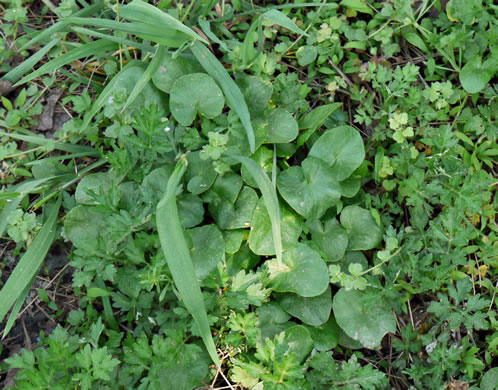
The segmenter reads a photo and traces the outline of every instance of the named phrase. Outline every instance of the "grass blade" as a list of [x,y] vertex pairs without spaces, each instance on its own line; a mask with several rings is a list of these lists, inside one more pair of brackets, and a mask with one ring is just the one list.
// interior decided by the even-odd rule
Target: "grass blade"
[[121,112],[123,113],[130,105],[142,91],[150,80],[159,67],[159,66],[163,59],[166,48],[160,44],[157,48],[156,53],[152,59],[144,72],[138,81],[133,88]]
[[246,131],[251,152],[254,153],[255,149],[255,137],[247,105],[243,95],[238,86],[215,56],[211,53],[207,47],[200,42],[196,41],[192,46],[191,49],[194,55],[209,75],[215,79],[222,89],[228,102],[228,104],[238,115]]
[[63,55],[52,60],[16,83],[16,86],[30,81],[42,75],[53,71],[76,60],[87,57],[89,57],[104,53],[108,51],[115,50],[118,46],[117,44],[102,39],[83,45],[68,52]]
[[25,74],[33,69],[33,68],[59,41],[58,39],[54,39],[27,59],[10,71],[2,78],[13,83],[15,83]]
[[[29,41],[18,50],[23,51],[37,43],[53,36],[58,32],[60,32],[67,28],[67,23],[62,20],[56,23],[48,28],[38,33],[34,38]],[[104,2],[96,2],[96,3],[77,12],[72,17],[81,17],[85,18],[94,14],[101,10],[105,6]]]
[[183,156],[178,162],[174,171],[168,180],[167,189],[165,194],[157,206],[156,220],[161,246],[165,256],[177,289],[187,309],[194,319],[200,331],[203,340],[209,354],[219,368],[220,363],[216,353],[216,348],[211,335],[208,319],[204,302],[200,287],[190,255],[184,235],[184,231],[180,223],[176,202],[176,191],[180,181],[186,169],[187,161]]
[[36,275],[26,286],[25,288],[17,299],[8,319],[2,334],[3,334],[2,338],[5,338],[8,334],[13,326],[23,304],[27,297],[36,278]]
[[196,40],[198,40],[208,44],[208,42],[200,36],[193,30],[182,23],[170,15],[160,10],[152,5],[139,0],[133,0],[131,3],[120,8],[120,16],[126,19],[140,22],[149,25],[154,28],[156,32],[161,31],[158,27],[159,26],[163,29],[167,27],[185,34]]
[[14,187],[6,194],[11,193],[16,193],[19,195],[16,197],[10,197],[7,201],[7,203],[0,214],[0,237],[2,237],[7,227],[9,218],[12,212],[17,209],[22,200],[28,193],[37,189],[42,184],[46,182],[55,178],[55,175],[50,177],[31,181],[25,181],[18,185]]
[[[62,199],[60,196],[50,213],[47,220],[43,225],[39,233],[18,263],[6,283],[0,291],[0,322],[2,321],[9,310],[15,303],[22,294],[38,272],[55,237],[56,233],[56,228],[57,218]],[[4,331],[3,337],[7,336]]]
[[252,177],[256,182],[262,194],[272,225],[272,233],[277,260],[281,262],[282,260],[281,222],[280,209],[275,188],[272,183],[272,182],[262,168],[257,162],[249,158],[230,154],[229,156],[245,166]]
[[281,12],[275,9],[273,9],[264,13],[261,17],[273,23],[281,26],[297,34],[301,35],[308,36],[308,34],[302,30],[289,18]]
[[126,70],[130,67],[135,66],[141,66],[144,64],[140,61],[132,60],[117,73],[106,86],[92,105],[91,110],[85,114],[84,120],[82,126],[82,131],[85,131],[88,127],[93,117],[101,110],[108,100],[112,93],[114,93],[114,85],[120,81],[120,74]]

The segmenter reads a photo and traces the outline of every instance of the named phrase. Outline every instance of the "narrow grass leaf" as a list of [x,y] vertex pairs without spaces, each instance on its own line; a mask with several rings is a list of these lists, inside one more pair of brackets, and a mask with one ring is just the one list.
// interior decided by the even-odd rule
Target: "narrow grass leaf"
[[144,52],[154,53],[154,47],[149,45],[144,44],[120,37],[115,36],[107,33],[101,33],[87,28],[81,27],[71,27],[71,30],[78,33],[90,36],[93,36],[97,38],[106,39],[117,43],[122,45],[126,47],[133,47],[141,50]]
[[207,47],[200,42],[196,41],[192,46],[191,49],[194,55],[209,75],[215,79],[223,90],[229,106],[237,113],[246,131],[251,152],[254,153],[255,149],[255,137],[247,105],[242,93],[237,85],[217,58],[211,53]]
[[53,71],[76,60],[97,55],[102,54],[108,51],[115,50],[117,47],[116,43],[101,39],[84,45],[80,47],[73,49],[65,54],[50,61],[15,84],[18,85],[28,82],[40,76]]
[[[23,51],[39,42],[44,40],[53,36],[58,32],[63,31],[68,28],[68,24],[63,19],[48,28],[41,31],[42,32],[37,32],[37,35],[20,48],[19,51]],[[86,18],[96,13],[101,10],[105,6],[104,2],[96,2],[96,3],[77,12],[72,17],[79,17]]]
[[81,153],[86,156],[99,156],[100,152],[91,147],[83,145],[72,144],[54,141],[53,139],[49,139],[43,136],[29,135],[10,133],[0,131],[0,135],[9,137],[42,146],[49,145],[53,147],[54,149],[64,151],[70,153]]
[[170,177],[168,181],[166,192],[157,207],[156,220],[161,246],[165,256],[177,289],[187,309],[194,319],[199,329],[202,338],[209,354],[214,363],[219,367],[220,363],[216,353],[216,348],[213,340],[211,334],[207,315],[202,294],[185,238],[183,229],[180,223],[176,201],[176,191],[182,177],[186,169],[187,161],[185,157],[179,160],[173,173]]
[[307,36],[309,35],[302,30],[289,18],[281,12],[275,9],[273,9],[264,13],[261,17],[273,23],[281,26],[297,34]]
[[229,157],[233,158],[245,166],[252,177],[256,182],[263,196],[263,199],[269,215],[272,226],[272,234],[277,259],[280,263],[282,260],[281,223],[280,208],[275,188],[272,182],[259,164],[255,161],[246,157],[234,155],[229,155]]
[[133,60],[121,69],[119,73],[115,75],[107,85],[93,104],[91,110],[85,114],[84,120],[82,126],[82,131],[85,131],[88,127],[93,117],[101,110],[108,100],[110,96],[114,91],[113,89],[115,84],[120,80],[119,74],[123,72],[130,67],[140,65],[142,64],[142,62]]
[[123,113],[133,102],[142,91],[150,80],[154,74],[158,69],[163,59],[166,50],[164,46],[159,45],[154,56],[145,70],[138,81],[133,88],[124,106],[121,111]]
[[32,279],[26,286],[16,301],[14,307],[13,307],[6,324],[2,334],[2,338],[6,337],[12,328],[15,323],[15,321],[19,312],[31,289],[31,287],[34,282],[36,278],[36,274]]
[[30,246],[20,260],[12,273],[0,292],[0,322],[2,321],[9,310],[15,303],[32,280],[39,270],[52,243],[56,234],[56,228],[57,218],[62,199],[60,196],[50,213],[47,220],[43,225],[40,231]]
[[128,20],[133,20],[148,24],[157,30],[160,25],[162,28],[167,27],[183,33],[191,37],[196,40],[199,40],[207,44],[209,43],[193,30],[182,23],[170,15],[160,10],[152,5],[139,0],[134,0],[129,4],[120,8],[120,16]]
[[35,65],[60,41],[56,38],[51,41],[20,64],[6,74],[3,79],[7,80],[15,84],[23,75],[32,70]]
[[211,31],[210,22],[203,18],[199,18],[198,21],[199,25],[206,36],[221,47],[222,50],[227,52],[229,50],[226,44],[221,40]]
[[7,227],[9,218],[13,211],[16,210],[25,195],[37,189],[44,183],[55,178],[54,176],[32,181],[25,181],[18,185],[10,189],[13,191],[5,194],[14,193],[20,194],[17,197],[8,199],[6,204],[2,210],[0,214],[0,237],[2,237]]

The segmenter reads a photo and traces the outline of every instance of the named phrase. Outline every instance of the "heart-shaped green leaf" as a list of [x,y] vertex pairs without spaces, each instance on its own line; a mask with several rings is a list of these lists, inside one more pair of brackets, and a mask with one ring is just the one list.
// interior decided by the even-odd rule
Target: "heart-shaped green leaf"
[[188,182],[187,185],[187,190],[196,195],[200,194],[210,189],[218,175],[211,164],[200,158],[200,152],[187,153],[188,167],[185,175]]
[[331,168],[327,166],[325,162],[316,158],[308,157],[302,162],[302,166],[293,166],[282,172],[279,176],[277,182],[278,189],[281,195],[294,210],[308,219],[319,219],[328,209],[336,204],[340,197],[340,186]]
[[241,89],[248,106],[249,112],[253,115],[261,113],[265,110],[272,95],[273,89],[271,82],[260,78],[256,76],[252,76],[243,74],[237,76],[237,83]]
[[186,235],[191,239],[186,241],[191,243],[190,252],[197,278],[201,280],[207,277],[211,271],[215,269],[217,264],[224,259],[225,247],[222,234],[214,224],[212,224],[186,230]]
[[361,164],[365,156],[364,146],[363,141],[359,133],[351,126],[344,125],[333,129],[323,134],[315,143],[310,151],[309,155],[322,160],[332,167],[332,171],[336,180],[341,181],[349,177]]
[[266,263],[269,270],[271,283],[270,285],[274,291],[281,292],[291,292],[299,295],[303,297],[313,297],[322,294],[326,289],[329,284],[329,279],[327,267],[319,254],[304,244],[298,242],[297,246],[284,253],[282,262],[280,264],[277,259],[271,260]]
[[335,295],[333,301],[333,309],[336,320],[339,325],[349,337],[360,342],[365,347],[371,349],[377,348],[386,333],[396,331],[396,320],[389,304],[380,298],[377,293],[371,294],[354,290],[348,290],[341,288]]
[[[271,220],[269,216],[263,199],[260,199],[255,209],[252,217],[250,234],[248,239],[250,248],[255,254],[262,255],[275,255],[275,250],[273,241]],[[302,224],[299,217],[285,207],[281,207],[281,226],[282,244],[284,251],[296,245],[302,230]]]
[[209,204],[209,209],[217,224],[223,230],[247,228],[250,226],[252,215],[258,201],[258,196],[252,188],[248,187],[244,187],[241,191],[237,200],[234,204],[225,199],[217,199]]
[[330,316],[327,322],[319,326],[304,325],[309,332],[314,342],[314,348],[320,351],[328,351],[336,347],[338,343],[340,329],[333,315]]
[[325,323],[329,318],[331,311],[332,305],[331,290],[329,285],[324,293],[314,297],[303,297],[290,293],[274,294],[277,301],[286,312],[302,321],[303,323],[315,326],[319,326]]
[[294,353],[298,362],[302,363],[311,352],[313,348],[313,340],[308,330],[304,326],[300,325],[297,325],[290,327],[285,330],[284,343],[290,347],[287,353]]
[[367,250],[376,247],[380,242],[382,238],[382,233],[371,214],[369,211],[358,206],[347,206],[342,211],[340,217],[341,224],[348,232],[349,241],[348,250]]
[[263,341],[267,338],[273,339],[274,336],[280,333],[294,324],[293,322],[289,322],[290,316],[282,309],[278,303],[274,302],[268,302],[257,309],[256,311],[258,315],[258,326],[261,330],[261,337]]
[[313,241],[323,253],[328,261],[337,261],[343,257],[348,245],[348,236],[347,232],[338,222],[336,218],[332,218],[323,223],[318,220],[307,222],[309,228],[312,235]]
[[191,125],[195,118],[197,113],[207,118],[213,118],[221,114],[225,101],[221,90],[215,82],[209,75],[202,73],[193,73],[181,77],[174,82],[171,88],[170,95],[170,110],[175,119],[183,126],[187,126]]
[[156,87],[164,92],[169,93],[175,81],[181,77],[188,74],[193,73],[201,72],[203,68],[196,62],[190,61],[180,56],[174,58],[170,53],[165,53],[157,70],[152,77],[152,81]]
[[289,112],[284,109],[278,108],[270,111],[270,112],[266,118],[266,128],[267,134],[265,143],[288,143],[293,141],[298,136],[298,123]]
[[462,85],[465,90],[470,93],[475,93],[481,91],[487,84],[496,72],[496,62],[493,57],[488,58],[483,64],[480,56],[476,55],[469,61],[464,66],[459,73],[459,78]]

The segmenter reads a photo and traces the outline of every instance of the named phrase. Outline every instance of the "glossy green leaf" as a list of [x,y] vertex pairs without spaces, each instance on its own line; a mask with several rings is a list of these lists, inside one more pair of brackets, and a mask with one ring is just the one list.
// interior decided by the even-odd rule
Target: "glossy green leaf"
[[258,326],[261,330],[261,337],[263,341],[267,338],[273,339],[273,337],[291,326],[296,324],[288,320],[292,317],[282,309],[278,303],[274,302],[268,302],[257,309],[256,312],[258,315]]
[[331,207],[337,204],[340,197],[340,186],[331,168],[323,161],[313,157],[308,157],[302,162],[301,166],[293,166],[283,171],[277,178],[277,186],[280,194],[293,209],[301,215],[308,219],[318,219]]
[[287,110],[278,108],[277,109],[271,110],[266,119],[265,125],[267,134],[265,143],[288,143],[293,141],[298,136],[298,126],[297,122]]
[[380,342],[387,332],[396,332],[396,319],[389,304],[383,300],[378,298],[378,294],[371,294],[354,290],[348,290],[341,288],[335,295],[333,301],[333,309],[336,320],[338,324],[350,338],[360,342],[365,348],[374,349],[380,346]]
[[481,56],[476,55],[471,60],[466,63],[459,73],[459,79],[464,89],[470,93],[475,93],[481,91],[488,83],[496,72],[497,70],[497,64],[495,59],[490,56],[486,61],[482,62]]
[[218,226],[223,230],[230,229],[238,229],[250,227],[253,212],[258,201],[258,196],[252,188],[248,187],[244,187],[241,191],[238,198],[234,204],[227,200],[222,198],[212,201],[209,205],[209,209]]
[[[263,199],[260,199],[257,204],[252,216],[250,233],[248,240],[250,248],[255,254],[262,255],[275,255],[275,249],[273,241],[272,224]],[[302,230],[302,223],[299,217],[285,207],[280,207],[281,223],[281,230],[283,251],[296,245]]]
[[300,325],[295,325],[288,328],[284,331],[285,335],[284,338],[285,344],[289,346],[289,349],[287,353],[291,353],[295,354],[296,358],[299,363],[303,363],[304,361],[312,351],[314,342],[309,332],[304,326]]
[[319,351],[328,351],[333,349],[338,345],[339,335],[340,329],[332,314],[330,316],[327,322],[319,326],[312,326],[304,324],[304,325],[309,332],[314,342],[314,348]]
[[366,0],[342,0],[340,4],[344,7],[346,7],[355,10],[359,12],[364,13],[371,15],[373,15],[373,10],[366,4]]
[[302,297],[298,295],[290,293],[281,293],[274,295],[277,301],[286,312],[302,321],[305,324],[315,326],[319,326],[325,323],[329,318],[332,307],[332,299],[330,286],[328,286],[326,290],[320,295],[313,297]]
[[281,26],[297,34],[301,35],[308,36],[308,34],[302,30],[289,18],[281,12],[275,9],[272,9],[262,14],[262,18],[269,21],[273,23]]
[[367,250],[376,247],[380,242],[382,238],[382,232],[376,224],[374,219],[369,211],[358,206],[347,206],[341,211],[340,219],[342,226],[347,230],[349,239],[348,250]]
[[237,75],[236,81],[241,89],[248,106],[251,115],[260,114],[266,109],[272,95],[273,89],[271,82],[267,80],[264,80],[258,77],[245,74]]
[[296,247],[284,252],[282,262],[280,262],[276,259],[267,261],[266,264],[268,268],[271,282],[270,285],[274,291],[281,292],[291,292],[304,297],[313,297],[322,294],[326,289],[329,284],[329,279],[327,267],[325,263],[319,255],[305,244],[298,243]]
[[352,127],[344,125],[328,131],[322,135],[314,144],[308,155],[322,160],[332,167],[332,171],[336,180],[341,181],[349,177],[360,165],[364,159],[365,155],[363,141],[359,133]]
[[212,224],[186,230],[186,233],[191,245],[190,253],[194,267],[196,272],[197,278],[201,280],[206,278],[212,270],[213,271],[218,263],[224,260],[225,246],[222,234],[216,226]]
[[179,123],[184,126],[188,126],[192,124],[197,114],[207,118],[213,118],[220,115],[225,104],[222,92],[211,77],[203,73],[193,73],[181,77],[174,82],[171,88],[170,95],[170,109],[172,114]]
[[181,158],[178,162],[176,167],[168,182],[166,193],[158,205],[156,215],[156,220],[161,246],[165,257],[179,293],[187,309],[195,320],[207,350],[212,360],[219,366],[219,360],[217,356],[215,344],[212,338],[203,297],[201,291],[185,238],[183,228],[181,227],[176,204],[176,192],[182,176],[185,171],[187,162],[185,158]]
[[339,223],[334,217],[322,223],[321,221],[317,220],[307,222],[308,227],[312,235],[313,243],[317,245],[321,252],[326,256],[326,260],[333,262],[341,259],[344,255],[348,246],[348,233]]
[[177,55],[175,59],[171,53],[164,53],[158,68],[152,77],[152,81],[157,88],[164,92],[169,93],[175,81],[181,77],[193,73],[199,73],[202,71],[202,67],[197,63]]

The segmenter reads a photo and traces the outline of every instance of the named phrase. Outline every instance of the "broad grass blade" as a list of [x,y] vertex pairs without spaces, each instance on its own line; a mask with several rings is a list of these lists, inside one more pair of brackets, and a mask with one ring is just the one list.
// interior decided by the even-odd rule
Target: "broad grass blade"
[[140,0],[134,0],[129,4],[120,8],[120,16],[128,20],[133,20],[147,24],[153,27],[156,31],[160,31],[166,27],[183,33],[189,36],[195,40],[199,40],[207,44],[209,43],[196,33],[196,32],[168,14],[151,5]]
[[211,334],[207,315],[202,294],[189,251],[184,235],[184,230],[181,225],[179,219],[176,201],[176,191],[182,177],[186,169],[187,161],[183,156],[178,162],[174,171],[168,180],[167,189],[165,194],[157,206],[156,220],[161,246],[165,256],[177,289],[187,309],[194,319],[200,331],[203,341],[212,360],[219,367],[220,363],[216,353],[216,348]]
[[229,156],[245,166],[252,177],[256,182],[262,194],[272,225],[272,233],[277,260],[281,262],[282,260],[281,222],[280,209],[275,188],[272,183],[272,182],[262,168],[257,162],[249,158],[230,154]]
[[118,82],[120,78],[118,77],[120,73],[125,71],[128,67],[137,66],[137,65],[141,66],[144,64],[140,61],[133,60],[123,67],[117,75],[115,75],[107,85],[93,104],[91,110],[85,114],[84,120],[82,126],[82,131],[85,131],[88,127],[92,119],[103,107],[106,103],[113,92],[114,85]]
[[[52,243],[56,234],[56,228],[57,218],[62,199],[60,196],[51,210],[47,220],[43,225],[40,231],[29,248],[22,257],[7,281],[0,291],[0,322],[2,321],[9,310],[15,303],[31,282],[39,270]],[[4,331],[3,337],[7,336]]]
[[138,81],[133,88],[121,112],[124,112],[133,102],[136,98],[142,91],[150,80],[159,67],[159,66],[163,59],[166,50],[164,46],[159,45],[154,56],[150,62],[146,69]]
[[6,74],[3,79],[7,80],[15,84],[23,75],[32,70],[35,65],[58,43],[59,43],[59,39],[54,39],[44,46],[34,54]]
[[65,54],[52,60],[19,81],[16,85],[24,84],[42,75],[53,71],[76,60],[87,57],[102,54],[108,51],[114,50],[118,47],[116,43],[102,39],[83,45],[80,47],[73,49]]
[[[38,33],[34,38],[29,41],[18,50],[23,51],[37,43],[53,36],[55,33],[63,31],[67,28],[67,23],[62,20],[56,23],[48,28]],[[105,6],[104,2],[96,2],[96,3],[77,12],[72,17],[80,17],[85,18],[94,14],[101,10]]]
[[9,218],[12,212],[17,209],[22,200],[28,193],[37,189],[44,183],[55,178],[55,175],[50,177],[31,181],[26,181],[12,188],[11,189],[12,193],[18,193],[19,195],[14,198],[8,199],[7,203],[0,213],[0,237],[2,237],[7,227]]
[[264,13],[261,17],[273,23],[281,26],[300,35],[308,36],[309,35],[302,30],[289,18],[281,12],[275,9],[273,9]]
[[197,40],[191,47],[192,52],[199,62],[211,77],[212,77],[218,82],[224,93],[230,107],[235,110],[245,128],[251,152],[254,153],[255,149],[255,137],[247,105],[243,95],[238,86],[215,56],[211,53],[207,47]]
[[13,308],[10,314],[5,327],[3,331],[3,335],[2,338],[5,338],[8,334],[15,323],[15,321],[19,312],[31,289],[32,283],[33,285],[36,275],[26,286],[25,288],[17,299]]

